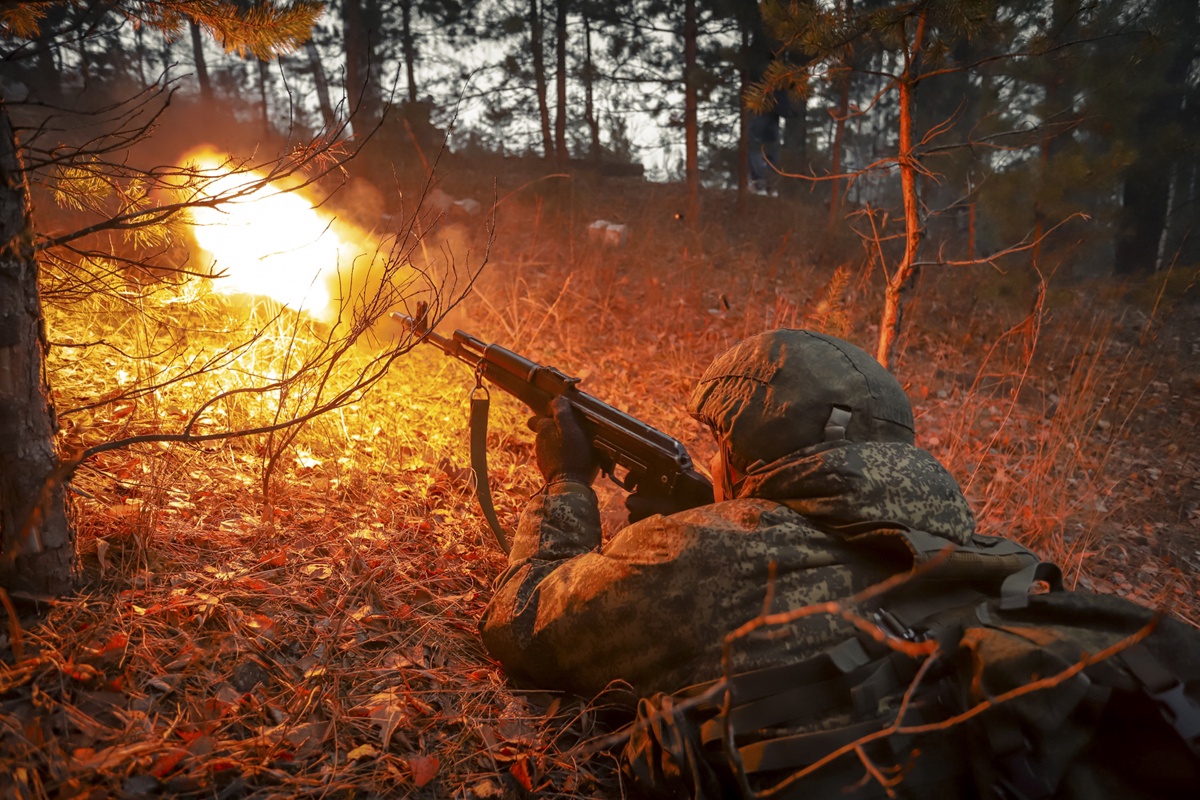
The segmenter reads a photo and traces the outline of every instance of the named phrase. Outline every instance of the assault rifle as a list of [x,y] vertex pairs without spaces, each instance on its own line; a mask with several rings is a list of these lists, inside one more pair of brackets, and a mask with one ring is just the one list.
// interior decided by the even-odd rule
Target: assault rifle
[[[471,397],[471,457],[480,505],[502,549],[507,553],[510,547],[496,517],[487,478],[486,447],[488,396],[484,379],[523,402],[538,416],[550,416],[552,400],[560,396],[567,398],[580,417],[583,428],[596,453],[599,470],[627,492],[634,492],[650,506],[682,510],[714,502],[711,481],[694,469],[692,460],[683,443],[579,389],[580,380],[552,367],[538,364],[508,349],[485,342],[459,329],[448,339],[429,329],[425,307],[419,305],[415,317],[395,312],[391,316],[421,341],[434,345],[474,369],[476,385]],[[637,519],[631,507],[631,523]]]

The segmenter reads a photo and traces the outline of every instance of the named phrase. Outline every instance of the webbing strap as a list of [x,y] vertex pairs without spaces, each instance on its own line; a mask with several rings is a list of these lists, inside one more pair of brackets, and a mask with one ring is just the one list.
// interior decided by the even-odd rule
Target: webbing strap
[[[788,691],[770,695],[743,706],[731,710],[729,726],[733,736],[788,722],[804,720],[846,704],[847,698],[847,687],[844,679],[839,677],[813,685],[797,687]],[[722,714],[704,723],[701,728],[701,739],[706,744],[721,740],[725,733],[725,720]]]
[[1186,694],[1184,684],[1154,657],[1142,643],[1136,643],[1120,653],[1120,657],[1148,696],[1156,702],[1164,718],[1186,742],[1192,752],[1200,756],[1200,706]]
[[510,546],[497,517],[490,488],[487,465],[487,429],[490,400],[486,388],[478,387],[471,397],[470,430],[471,465],[474,473],[477,497],[482,511],[499,545],[505,554],[509,554]]
[[[759,683],[755,688],[761,690],[753,700],[745,700],[737,680],[756,673],[746,673],[731,680],[732,700],[736,705],[730,710],[728,726],[722,714],[702,724],[702,740],[706,745],[724,738],[727,727],[734,737],[778,725],[803,723],[836,708],[853,711],[858,716],[877,716],[879,700],[904,686],[916,672],[915,663],[901,654],[890,652],[881,657],[861,663],[851,671],[846,671],[819,681],[797,682],[780,682],[781,676],[776,675],[776,681]],[[806,663],[828,658],[824,654]]]
[[1062,572],[1057,566],[1049,562],[1036,562],[1013,574],[1006,578],[1001,586],[1000,609],[1005,610],[1019,609],[1028,606],[1030,590],[1034,581],[1045,581],[1055,591],[1062,589]]
[[776,694],[783,688],[816,684],[838,676],[847,670],[837,669],[828,653],[822,653],[803,660],[737,674],[730,679],[730,687],[734,703],[741,705]]
[[747,773],[764,772],[782,769],[792,769],[810,765],[842,746],[883,729],[884,723],[879,720],[872,720],[831,730],[776,738],[750,744],[738,748],[743,768]]

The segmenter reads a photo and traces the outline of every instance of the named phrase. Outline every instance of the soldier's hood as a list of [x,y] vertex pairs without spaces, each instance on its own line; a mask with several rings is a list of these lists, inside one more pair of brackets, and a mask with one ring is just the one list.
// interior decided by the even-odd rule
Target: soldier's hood
[[874,528],[898,526],[921,530],[961,543],[970,541],[975,525],[974,516],[954,477],[929,453],[909,444],[894,442],[848,443],[813,454],[793,454],[767,464],[754,464],[738,491],[738,497],[756,497],[784,503],[822,528],[854,534]]

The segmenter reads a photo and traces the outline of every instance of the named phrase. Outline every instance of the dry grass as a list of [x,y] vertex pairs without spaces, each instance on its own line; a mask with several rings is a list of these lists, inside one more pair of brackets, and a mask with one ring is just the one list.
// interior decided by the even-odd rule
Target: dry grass
[[[623,794],[609,758],[584,755],[578,744],[602,732],[602,709],[550,694],[514,690],[481,647],[474,626],[504,560],[492,545],[467,481],[466,406],[472,376],[431,347],[400,359],[362,401],[309,422],[288,446],[258,436],[190,447],[144,444],[102,454],[80,471],[72,487],[86,587],[8,634],[0,654],[0,794],[24,798],[138,797],[496,797],[507,796],[614,797]],[[915,402],[921,439],[964,484],[986,532],[1012,534],[1063,563],[1076,582],[1117,590],[1135,581],[1145,602],[1170,598],[1181,615],[1196,620],[1197,586],[1172,539],[1152,542],[1144,555],[1126,531],[1169,522],[1151,516],[1168,488],[1135,479],[1148,468],[1144,454],[1159,406],[1167,410],[1197,376],[1166,339],[1153,338],[1174,313],[1164,307],[1132,337],[1118,309],[1130,305],[1064,302],[1052,292],[1038,315],[1028,316],[1028,301],[987,300],[987,274],[966,281],[926,281],[911,312],[898,373]],[[879,296],[874,280],[832,244],[819,253],[806,243],[824,239],[766,206],[722,217],[699,233],[673,220],[674,194],[657,187],[602,198],[580,189],[513,199],[501,206],[493,263],[447,326],[458,326],[584,378],[584,388],[679,437],[704,464],[712,444],[683,408],[691,385],[713,356],[746,335],[779,325],[828,327],[870,350]],[[107,403],[69,417],[65,449],[158,427],[269,364],[200,375],[136,401]],[[524,408],[494,395],[490,458],[499,515],[510,526],[538,482]],[[59,408],[104,398],[125,371],[149,367],[95,347],[84,355],[57,349],[53,376]],[[241,397],[212,407],[211,426],[272,416],[280,397]],[[582,229],[598,216],[635,223],[629,248],[605,251],[588,244]],[[1200,523],[1196,486],[1175,495],[1181,533]],[[153,352],[155,339],[132,323],[119,345]],[[241,325],[246,318],[204,305],[192,302],[186,312]],[[620,496],[603,488],[606,526],[620,527]],[[1196,441],[1174,429],[1180,463],[1194,457]],[[1113,575],[1156,564],[1155,579],[1114,581]],[[57,341],[82,318],[50,320]],[[346,369],[374,354],[366,347],[347,357]],[[219,347],[224,333],[191,345]]]

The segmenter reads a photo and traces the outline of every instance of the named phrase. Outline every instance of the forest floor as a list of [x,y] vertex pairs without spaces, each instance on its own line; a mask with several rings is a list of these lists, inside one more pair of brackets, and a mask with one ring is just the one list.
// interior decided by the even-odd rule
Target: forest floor
[[[467,470],[466,401],[473,384],[471,372],[424,345],[402,358],[364,400],[310,423],[274,467],[265,499],[263,444],[244,439],[195,447],[138,446],[105,453],[79,472],[71,494],[85,581],[76,596],[43,602],[0,637],[0,795],[22,798],[515,797],[618,797],[624,795],[612,755],[588,744],[607,732],[603,705],[545,692],[515,691],[480,645],[475,626],[504,563],[478,511]],[[1200,624],[1200,290],[1185,281],[1162,295],[1103,282],[1053,286],[1032,314],[1031,298],[993,289],[984,270],[976,282],[923,280],[910,307],[896,371],[917,410],[918,438],[963,484],[984,533],[1012,535],[1062,566],[1071,587],[1120,594]],[[712,451],[704,431],[683,410],[692,383],[714,356],[746,335],[777,326],[817,326],[872,349],[879,294],[874,272],[818,268],[797,237],[760,249],[727,232],[700,240],[682,232],[640,231],[619,251],[553,236],[538,207],[536,217],[497,220],[499,235],[485,274],[447,322],[583,378],[585,389],[683,440],[701,465]],[[524,408],[492,392],[491,477],[501,520],[509,529],[538,482]],[[89,443],[124,434],[140,409],[102,406],[64,433]],[[606,530],[621,527],[620,493],[601,487]],[[646,221],[660,208],[652,197],[616,209],[620,218]],[[68,383],[69,363],[50,373]]]

